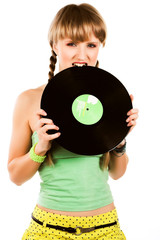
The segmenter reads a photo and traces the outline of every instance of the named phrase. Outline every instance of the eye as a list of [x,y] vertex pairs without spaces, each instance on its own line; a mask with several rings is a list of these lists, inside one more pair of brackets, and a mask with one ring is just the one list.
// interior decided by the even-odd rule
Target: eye
[[95,48],[97,46],[95,44],[91,43],[89,43],[88,46],[90,48]]
[[70,47],[74,46],[73,47],[77,45],[73,42],[69,42],[68,44],[67,42],[67,46],[72,46]]

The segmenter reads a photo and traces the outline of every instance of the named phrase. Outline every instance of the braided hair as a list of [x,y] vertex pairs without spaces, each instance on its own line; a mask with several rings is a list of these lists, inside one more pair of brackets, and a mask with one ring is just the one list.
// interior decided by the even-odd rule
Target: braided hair
[[50,58],[50,65],[49,66],[50,70],[48,74],[49,79],[48,80],[48,81],[52,80],[54,76],[55,66],[55,65],[57,61],[57,57],[56,53],[52,50],[52,56]]

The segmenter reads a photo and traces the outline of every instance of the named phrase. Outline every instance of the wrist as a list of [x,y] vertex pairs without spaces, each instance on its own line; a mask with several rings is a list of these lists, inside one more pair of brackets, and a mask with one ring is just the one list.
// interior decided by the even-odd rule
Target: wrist
[[34,151],[36,155],[41,156],[45,156],[47,152],[47,151],[39,147],[38,142],[35,146]]
[[46,155],[42,155],[44,156],[39,155],[36,153],[35,152],[35,148],[37,145],[37,143],[35,143],[31,148],[29,152],[30,159],[34,161],[35,162],[39,163],[43,163],[46,157]]
[[126,151],[126,139],[124,139],[117,147],[112,150],[112,152],[115,156],[120,157],[124,155]]

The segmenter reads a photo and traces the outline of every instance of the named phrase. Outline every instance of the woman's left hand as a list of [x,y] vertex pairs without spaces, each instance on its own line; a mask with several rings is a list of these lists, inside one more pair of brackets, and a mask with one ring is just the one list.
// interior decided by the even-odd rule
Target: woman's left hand
[[[131,127],[129,132],[133,130],[133,129],[136,125],[136,120],[138,119],[138,115],[139,111],[138,109],[131,109],[130,112],[129,110],[127,114],[128,118],[126,120],[127,124],[128,122],[127,126],[130,127]],[[134,98],[133,95],[130,95],[131,100],[132,102]]]

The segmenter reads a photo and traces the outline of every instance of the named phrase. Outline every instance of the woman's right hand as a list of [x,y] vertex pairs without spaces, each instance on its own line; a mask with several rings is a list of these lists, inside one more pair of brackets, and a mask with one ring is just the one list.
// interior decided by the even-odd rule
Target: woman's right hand
[[[52,140],[53,140],[59,137],[61,133],[59,132],[58,132],[54,134],[47,134],[47,131],[50,130],[59,130],[59,127],[55,125],[51,119],[46,118],[47,114],[43,109],[39,109],[41,110],[37,111],[37,123],[35,127],[36,133],[37,131],[39,141],[38,142],[35,148],[35,152],[37,155],[44,156],[49,149],[50,149],[52,144]],[[45,116],[44,118],[42,117]]]

